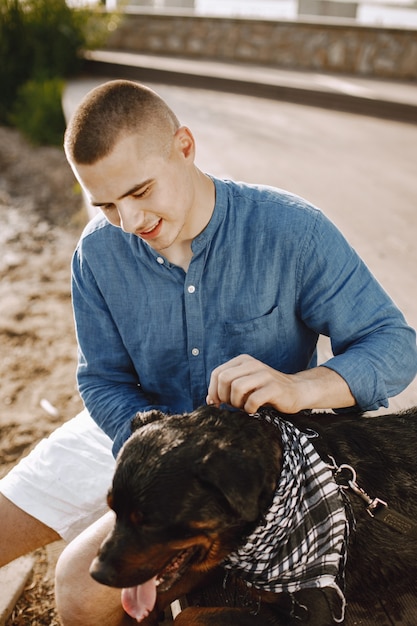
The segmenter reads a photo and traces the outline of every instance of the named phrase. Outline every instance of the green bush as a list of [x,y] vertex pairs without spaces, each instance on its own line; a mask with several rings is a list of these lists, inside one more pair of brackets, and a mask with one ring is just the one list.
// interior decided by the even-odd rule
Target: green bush
[[19,89],[10,118],[12,123],[35,145],[53,145],[62,146],[65,127],[65,121],[61,105],[64,80],[57,78],[41,80],[30,80],[24,83]]
[[18,0],[0,0],[0,83],[1,87],[0,94],[0,122],[7,122],[8,115],[17,93],[19,85],[29,78],[31,70],[31,54],[30,45],[27,39],[27,32],[23,7]]
[[[41,117],[37,112],[31,110],[34,105],[27,94],[36,92],[36,106],[43,101],[48,108],[54,100],[55,89],[49,81],[58,78],[63,79],[76,73],[81,67],[81,50],[102,46],[110,26],[114,27],[117,17],[113,14],[106,14],[98,5],[79,8],[70,8],[65,0],[0,0],[0,123],[20,125],[24,118],[23,107],[28,106],[27,115],[34,120]],[[31,81],[26,90],[22,88],[27,81]],[[35,91],[33,81],[40,83]]]
[[27,36],[30,44],[32,54],[30,75],[35,78],[47,79],[57,77],[61,77],[70,75],[79,69],[79,51],[85,43],[85,36],[83,32],[83,14],[71,9],[64,0],[29,0],[28,9],[26,15]]

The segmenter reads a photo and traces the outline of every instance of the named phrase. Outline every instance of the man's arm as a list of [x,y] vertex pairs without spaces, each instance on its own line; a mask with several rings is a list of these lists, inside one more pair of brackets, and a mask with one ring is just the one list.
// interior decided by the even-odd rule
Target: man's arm
[[[330,337],[334,356],[318,367],[296,372],[281,373],[279,364],[269,365],[248,355],[240,355],[221,365],[212,372],[208,390],[207,402],[224,402],[254,412],[262,405],[269,404],[286,413],[294,413],[303,409],[326,408],[340,409],[357,405],[362,411],[373,410],[388,405],[388,398],[398,394],[413,380],[417,370],[417,355],[415,331],[409,327],[401,313],[342,235],[322,213],[316,213],[312,228],[306,228],[305,239],[298,242],[299,257],[295,271],[297,290],[294,303],[289,303],[289,317],[293,313],[309,328],[318,334]],[[265,342],[281,341],[275,335],[265,336]],[[285,328],[282,334],[285,343]]]
[[108,436],[113,440],[113,452],[115,456],[131,432],[130,427],[131,421],[137,412],[155,409],[168,412],[168,407],[157,405],[141,388],[139,378],[106,303],[85,260],[81,264],[79,254],[75,253],[72,266],[72,298],[78,345],[78,360],[77,377],[79,391],[85,405],[91,416]]

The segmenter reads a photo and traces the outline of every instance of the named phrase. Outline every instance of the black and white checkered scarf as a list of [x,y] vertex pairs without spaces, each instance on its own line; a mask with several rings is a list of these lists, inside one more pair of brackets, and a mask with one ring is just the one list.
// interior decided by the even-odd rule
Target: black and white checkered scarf
[[344,557],[348,532],[348,524],[342,496],[334,480],[331,469],[321,459],[308,438],[294,426],[271,411],[262,410],[253,417],[268,421],[280,429],[283,446],[283,466],[272,504],[261,523],[246,540],[244,545],[226,558],[224,567],[238,572],[248,586],[277,593],[293,593],[305,588],[319,587],[333,587],[341,598],[344,613],[344,596],[339,584],[344,565]]

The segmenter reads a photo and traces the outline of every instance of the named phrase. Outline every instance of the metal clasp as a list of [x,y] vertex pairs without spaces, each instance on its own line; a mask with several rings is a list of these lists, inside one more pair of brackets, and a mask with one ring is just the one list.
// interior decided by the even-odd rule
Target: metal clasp
[[344,478],[346,484],[339,483],[342,488],[346,489],[350,489],[365,502],[367,506],[366,509],[367,513],[374,518],[376,511],[382,507],[387,507],[387,503],[378,498],[371,498],[358,484],[356,480],[357,476],[355,469],[349,465],[343,464],[336,468],[335,478],[339,477],[340,478],[343,471],[346,471],[350,473],[350,478],[348,477]]

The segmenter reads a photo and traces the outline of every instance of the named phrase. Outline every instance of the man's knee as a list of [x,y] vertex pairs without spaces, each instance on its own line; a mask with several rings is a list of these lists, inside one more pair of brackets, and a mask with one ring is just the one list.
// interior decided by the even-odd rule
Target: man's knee
[[120,589],[107,588],[95,582],[89,575],[89,566],[83,557],[78,561],[77,552],[70,544],[64,551],[58,561],[55,574],[55,598],[58,615],[63,626],[113,626],[120,626],[131,622],[125,622],[126,616],[121,606]]
[[55,592],[57,609],[63,626],[98,626],[118,626],[124,624],[131,623],[122,609],[120,598],[120,589],[113,589],[99,584],[92,579],[89,574],[89,567],[103,540],[113,523],[113,514],[107,514],[97,522],[87,529],[65,548],[58,561],[55,574]]
[[0,510],[1,530],[0,553],[0,566],[2,566],[18,557],[33,551],[48,544],[60,539],[58,533],[21,509],[2,494],[0,492]]
[[86,586],[86,572],[80,572],[81,567],[72,543],[64,549],[57,562],[55,573],[55,597],[57,610],[63,625],[89,624],[88,617],[88,613],[94,603],[94,599],[88,596],[88,583]]

